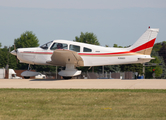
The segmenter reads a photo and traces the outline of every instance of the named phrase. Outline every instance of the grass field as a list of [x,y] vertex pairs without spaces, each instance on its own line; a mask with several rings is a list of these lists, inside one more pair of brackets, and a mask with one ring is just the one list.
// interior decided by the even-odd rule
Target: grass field
[[140,119],[145,120],[166,120],[166,90],[124,90],[94,89],[82,90],[84,89],[0,89],[0,120],[19,119],[52,119],[61,120],[65,119],[74,120],[111,120],[109,119],[127,120]]

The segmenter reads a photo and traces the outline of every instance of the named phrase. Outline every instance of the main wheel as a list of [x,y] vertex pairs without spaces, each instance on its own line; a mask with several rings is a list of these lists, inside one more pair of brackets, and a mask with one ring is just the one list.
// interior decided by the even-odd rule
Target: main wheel
[[31,77],[29,76],[24,76],[25,79],[29,79]]
[[63,76],[64,79],[71,79],[73,77],[69,77]]

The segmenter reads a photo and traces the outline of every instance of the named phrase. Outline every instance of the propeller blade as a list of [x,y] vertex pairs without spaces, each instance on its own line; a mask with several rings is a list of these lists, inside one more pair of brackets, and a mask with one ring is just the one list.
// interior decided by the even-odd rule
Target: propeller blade
[[9,45],[9,54],[11,51],[11,47]]
[[14,44],[14,50],[16,50],[15,43]]
[[14,43],[14,49],[17,54],[17,50]]
[[17,52],[17,50],[14,42],[14,49],[16,53],[16,59],[18,65],[18,63]]
[[16,55],[16,60],[18,65],[18,59]]

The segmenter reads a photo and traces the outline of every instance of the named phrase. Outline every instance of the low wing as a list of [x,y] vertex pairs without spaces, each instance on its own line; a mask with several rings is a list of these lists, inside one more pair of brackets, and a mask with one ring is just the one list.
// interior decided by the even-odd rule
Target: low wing
[[58,49],[54,51],[51,57],[51,61],[47,61],[47,63],[54,65],[61,66],[66,66],[66,64],[73,64],[77,67],[85,65],[83,63],[83,62],[82,58],[78,55],[78,53],[74,51],[61,49]]

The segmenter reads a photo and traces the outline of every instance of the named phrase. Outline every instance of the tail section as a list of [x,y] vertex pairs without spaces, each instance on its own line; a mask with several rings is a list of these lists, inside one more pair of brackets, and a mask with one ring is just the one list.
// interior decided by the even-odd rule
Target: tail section
[[134,52],[146,55],[150,55],[154,44],[158,33],[159,31],[159,29],[148,29],[132,46],[129,47],[130,52]]

